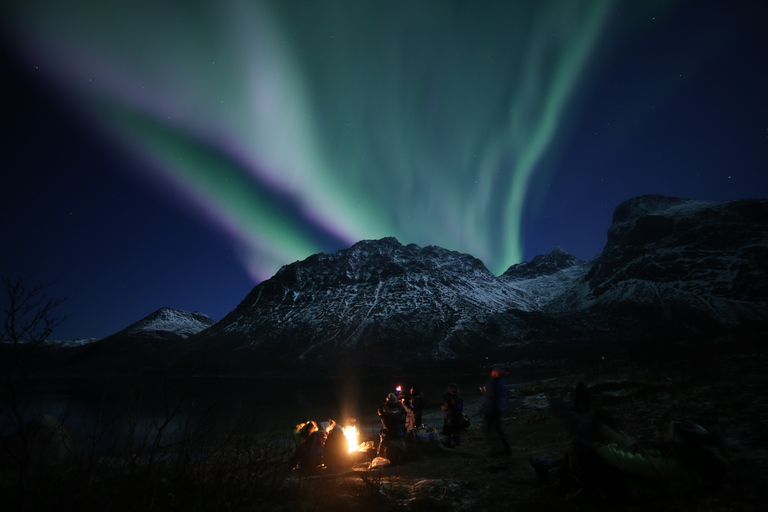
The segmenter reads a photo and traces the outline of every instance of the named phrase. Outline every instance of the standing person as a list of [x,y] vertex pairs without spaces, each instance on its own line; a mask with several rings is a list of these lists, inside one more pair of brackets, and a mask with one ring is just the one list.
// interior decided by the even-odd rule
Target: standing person
[[412,386],[409,396],[400,400],[406,411],[406,432],[410,435],[414,435],[417,428],[422,425],[423,402],[421,398],[421,394],[419,388]]
[[460,394],[458,384],[449,384],[447,393],[443,397],[443,401],[441,408],[444,413],[443,435],[447,438],[444,445],[450,448],[454,448],[461,445],[461,435],[463,428],[462,422],[463,404],[463,400]]
[[381,421],[380,442],[378,452],[380,456],[385,456],[381,454],[386,452],[387,445],[391,442],[405,437],[405,409],[394,393],[389,393],[384,404],[377,411]]
[[490,378],[483,389],[484,393],[482,406],[482,410],[486,434],[490,443],[495,444],[494,437],[501,445],[501,449],[498,453],[505,455],[511,455],[511,448],[503,431],[501,419],[507,404],[507,385],[504,376],[504,369],[499,367],[494,367],[491,373]]

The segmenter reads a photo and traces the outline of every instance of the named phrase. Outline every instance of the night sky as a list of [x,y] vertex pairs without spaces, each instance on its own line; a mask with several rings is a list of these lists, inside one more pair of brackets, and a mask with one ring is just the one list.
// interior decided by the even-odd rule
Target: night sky
[[478,256],[494,274],[558,247],[586,260],[601,252],[615,206],[632,197],[651,192],[706,201],[768,196],[768,21],[766,1],[521,1],[200,0],[107,2],[100,0],[26,0],[2,4],[2,183],[0,187],[0,275],[26,278],[32,283],[56,280],[50,294],[68,298],[58,311],[69,318],[54,334],[57,339],[109,336],[163,306],[203,312],[219,321],[259,282],[272,276],[281,266],[320,252],[333,253],[360,240],[396,236],[403,244],[434,245]]

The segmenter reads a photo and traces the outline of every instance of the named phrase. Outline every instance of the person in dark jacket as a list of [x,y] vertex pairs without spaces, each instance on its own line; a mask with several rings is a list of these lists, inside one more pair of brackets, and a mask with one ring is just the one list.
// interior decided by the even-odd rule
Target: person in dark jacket
[[411,388],[409,396],[400,400],[406,411],[406,423],[405,427],[408,435],[413,435],[416,429],[422,425],[423,402],[421,398],[421,394],[418,387]]
[[447,393],[443,397],[443,401],[441,407],[444,413],[444,417],[443,434],[446,438],[444,445],[451,448],[457,447],[461,445],[461,436],[463,428],[462,421],[463,405],[463,401],[457,384],[449,384]]
[[297,447],[297,448],[302,444],[307,441],[312,432],[314,432],[318,428],[315,422],[311,420],[305,420],[296,425],[292,432],[292,436]]
[[321,429],[313,431],[305,442],[301,444],[297,450],[296,457],[298,462],[298,466],[303,469],[309,469],[317,467],[321,465],[323,461],[323,454],[327,436],[326,432]]
[[324,464],[333,472],[341,471],[349,467],[352,462],[349,452],[349,443],[341,427],[333,420],[329,420],[328,433],[324,448]]
[[483,389],[483,401],[481,411],[483,415],[486,434],[490,443],[497,443],[501,445],[498,453],[505,455],[511,455],[511,449],[505,434],[502,428],[502,417],[507,405],[507,385],[504,376],[504,368],[497,367],[492,370],[490,378]]
[[406,433],[405,426],[405,419],[406,415],[404,406],[398,401],[398,397],[393,393],[389,393],[384,404],[377,411],[381,421],[382,426],[380,432],[379,454],[381,455],[383,446],[385,449],[388,442],[404,438]]

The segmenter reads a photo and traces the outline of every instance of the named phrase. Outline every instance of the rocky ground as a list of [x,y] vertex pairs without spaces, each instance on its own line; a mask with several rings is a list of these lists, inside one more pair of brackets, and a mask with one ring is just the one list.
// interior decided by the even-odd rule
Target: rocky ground
[[[765,399],[768,381],[765,373],[767,354],[763,351],[710,354],[702,357],[671,358],[660,364],[638,363],[612,368],[604,367],[514,386],[510,391],[510,407],[504,421],[504,429],[513,447],[512,456],[495,455],[482,429],[482,419],[474,414],[479,408],[480,394],[467,389],[465,408],[473,422],[458,449],[448,449],[436,443],[414,447],[411,459],[381,470],[369,471],[363,461],[354,474],[330,479],[323,483],[324,491],[302,505],[306,509],[356,509],[355,503],[377,510],[587,510],[664,511],[697,510],[740,511],[765,510],[768,497],[763,486],[768,480],[768,404]],[[730,463],[728,473],[719,485],[702,488],[684,495],[668,495],[648,501],[569,498],[564,489],[541,482],[529,462],[531,457],[556,459],[563,456],[574,437],[549,405],[552,398],[570,399],[578,380],[589,385],[595,403],[616,418],[624,430],[643,444],[651,445],[659,427],[673,420],[699,423],[717,432],[727,441],[723,451]],[[430,408],[425,415],[425,422],[435,425],[442,423],[440,409]]]

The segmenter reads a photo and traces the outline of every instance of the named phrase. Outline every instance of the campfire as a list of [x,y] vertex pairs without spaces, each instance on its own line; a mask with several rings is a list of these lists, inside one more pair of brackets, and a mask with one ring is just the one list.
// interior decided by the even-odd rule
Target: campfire
[[358,443],[358,437],[357,428],[353,425],[351,426],[344,426],[343,429],[344,434],[347,439],[349,448],[347,452],[352,453],[358,451],[367,445],[365,442],[361,443]]

